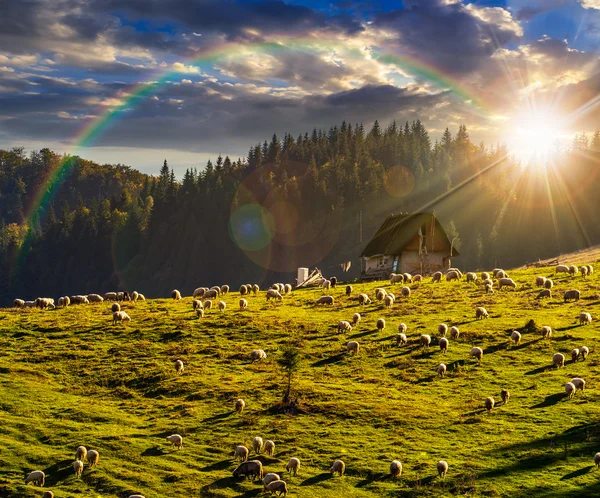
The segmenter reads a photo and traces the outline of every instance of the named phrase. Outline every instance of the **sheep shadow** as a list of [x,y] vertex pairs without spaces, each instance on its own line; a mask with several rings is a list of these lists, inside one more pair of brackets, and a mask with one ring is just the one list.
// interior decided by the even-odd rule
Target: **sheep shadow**
[[438,477],[434,475],[431,476],[428,476],[420,479],[416,479],[411,481],[406,481],[406,483],[409,487],[414,488],[430,484]]
[[354,339],[367,336],[367,335],[371,335],[378,332],[377,328],[372,330],[368,330],[364,332],[359,333],[348,336],[348,339]]
[[204,422],[214,422],[228,418],[234,414],[236,412],[226,412],[224,413],[218,414],[207,418],[202,421]]
[[535,344],[541,341],[542,339],[543,338],[538,338],[527,342],[521,342],[517,345],[515,345],[509,348],[507,348],[508,351],[524,349],[525,348]]
[[391,476],[381,473],[375,473],[371,475],[360,481],[355,485],[357,488],[361,488],[369,485],[376,481],[382,481],[389,477],[391,478]]
[[551,365],[545,365],[529,371],[524,373],[526,374],[524,375],[533,375],[545,372],[556,368],[553,364],[549,364]]
[[560,478],[561,481],[566,480],[572,479],[578,477],[579,477],[588,473],[593,469],[594,469],[594,466],[588,466],[583,468],[567,474]]
[[345,358],[346,354],[347,353],[339,353],[339,354],[332,356],[328,358],[325,358],[316,362],[311,365],[313,367],[319,367],[328,365],[340,362],[341,361]]
[[546,397],[543,401],[537,404],[530,407],[532,409],[543,408],[555,405],[561,401],[562,399],[567,397],[567,393],[556,393]]
[[382,338],[374,339],[373,342],[382,342],[395,340],[396,335],[395,334],[393,335]]
[[157,447],[159,446],[156,446],[148,448],[141,453],[141,456],[162,456],[166,454],[166,453],[163,448]]
[[484,354],[484,356],[487,355],[492,354],[498,351],[508,349],[509,342],[504,342],[504,343],[500,343],[490,346],[483,350]]
[[301,483],[300,482],[300,486],[309,486],[321,483],[322,482],[333,478],[332,474],[327,472],[323,472],[323,473],[316,475],[305,480]]
[[238,465],[240,463],[235,461],[229,460],[223,460],[206,466],[199,469],[202,472],[208,472],[225,470],[233,467]]
[[577,324],[569,326],[558,328],[554,329],[557,331],[565,331],[581,327],[582,325],[581,325],[577,323]]
[[60,461],[43,470],[46,475],[46,485],[53,486],[67,479],[74,474],[73,465],[74,460],[70,459]]

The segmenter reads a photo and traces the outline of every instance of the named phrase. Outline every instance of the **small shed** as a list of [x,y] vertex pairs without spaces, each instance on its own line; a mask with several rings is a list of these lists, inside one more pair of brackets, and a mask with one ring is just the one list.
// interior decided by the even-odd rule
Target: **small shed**
[[432,212],[420,212],[409,214],[391,215],[383,223],[361,254],[361,275],[363,280],[372,280],[387,279],[390,273],[430,274],[438,270],[442,271],[449,268],[451,257],[460,255],[453,246],[453,242],[448,237],[439,221]]

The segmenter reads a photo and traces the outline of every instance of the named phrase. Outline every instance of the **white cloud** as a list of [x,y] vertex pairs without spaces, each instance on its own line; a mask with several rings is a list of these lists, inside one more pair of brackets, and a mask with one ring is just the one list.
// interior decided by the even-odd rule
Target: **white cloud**
[[595,9],[600,10],[600,0],[581,0],[581,4],[583,8],[588,9]]
[[473,16],[489,24],[492,24],[505,31],[512,31],[517,36],[523,36],[523,30],[519,23],[514,19],[509,11],[501,7],[479,7],[474,4],[468,4],[465,8]]

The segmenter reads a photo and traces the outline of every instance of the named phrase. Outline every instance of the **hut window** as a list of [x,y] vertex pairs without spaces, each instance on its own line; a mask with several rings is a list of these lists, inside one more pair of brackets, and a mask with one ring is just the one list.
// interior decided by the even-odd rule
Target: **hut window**
[[394,259],[393,263],[392,272],[396,272],[398,268],[399,257],[397,255]]
[[384,264],[384,258],[383,256],[379,256],[377,262],[378,266],[383,266]]

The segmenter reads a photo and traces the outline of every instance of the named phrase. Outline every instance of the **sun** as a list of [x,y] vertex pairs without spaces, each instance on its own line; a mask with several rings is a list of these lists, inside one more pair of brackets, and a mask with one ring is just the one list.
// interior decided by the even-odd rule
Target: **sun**
[[511,126],[507,143],[510,152],[518,158],[524,166],[535,164],[543,164],[558,151],[563,134],[562,125],[564,121],[557,113],[550,111],[529,111],[520,114],[510,120]]

